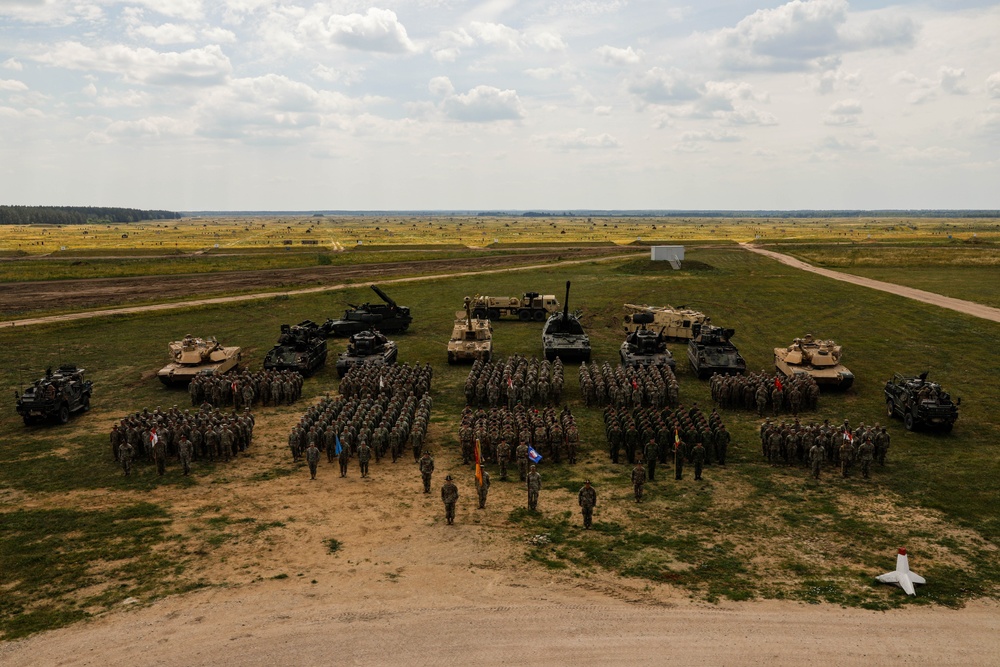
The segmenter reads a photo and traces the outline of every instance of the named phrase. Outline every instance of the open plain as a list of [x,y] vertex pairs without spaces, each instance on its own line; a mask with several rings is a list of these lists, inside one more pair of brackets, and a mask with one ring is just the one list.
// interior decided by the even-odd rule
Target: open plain
[[[435,220],[430,224],[388,219],[388,229],[422,230],[382,237],[383,219],[338,232],[334,221],[322,221],[324,244],[295,260],[319,264],[324,254],[346,264],[271,269],[317,272],[273,287],[337,280],[335,270],[353,271],[359,286],[337,291],[3,330],[0,334],[0,385],[9,396],[51,364],[78,363],[96,383],[93,409],[64,426],[23,426],[10,409],[0,421],[0,568],[3,572],[0,661],[6,664],[223,664],[436,663],[470,659],[483,663],[799,664],[816,658],[838,664],[995,664],[997,659],[1000,522],[994,509],[1000,469],[993,447],[1000,434],[993,412],[1000,324],[800,271],[740,249],[733,241],[766,241],[778,250],[837,253],[860,245],[873,257],[919,264],[920,252],[993,252],[993,221],[779,222],[629,221],[629,230],[583,220],[547,220],[518,239],[536,250],[484,249],[511,221],[486,221],[469,236],[475,221]],[[816,484],[802,467],[770,467],[760,458],[756,413],[720,410],[735,439],[729,466],[709,468],[704,482],[658,478],[641,506],[631,502],[626,468],[608,461],[600,409],[583,406],[574,365],[566,365],[566,400],[580,423],[584,452],[578,465],[544,463],[540,512],[525,512],[522,486],[495,478],[487,510],[474,510],[472,476],[456,451],[466,367],[447,367],[443,345],[462,296],[478,293],[517,295],[533,289],[560,296],[566,279],[574,281],[569,306],[581,310],[599,362],[617,363],[622,302],[686,304],[737,330],[736,342],[753,370],[772,368],[771,349],[807,332],[839,341],[858,380],[849,393],[822,395],[819,409],[801,419],[886,423],[882,386],[893,371],[926,371],[964,401],[953,433],[908,432],[892,420],[890,461],[869,480],[839,478],[829,469]],[[112,461],[106,437],[112,423],[129,411],[184,403],[188,395],[162,387],[154,377],[167,343],[188,332],[243,346],[246,365],[258,369],[281,324],[336,316],[350,303],[376,299],[366,285],[380,276],[460,272],[520,262],[533,264],[625,253],[637,237],[689,244],[686,266],[678,272],[635,257],[479,277],[466,275],[391,286],[386,292],[415,313],[411,331],[398,338],[401,362],[429,362],[435,367],[430,445],[436,459],[435,492],[447,472],[457,478],[461,495],[457,525],[445,526],[440,499],[422,494],[413,462],[378,463],[370,479],[339,478],[325,461],[315,482],[287,453],[287,432],[308,405],[337,387],[332,364],[307,382],[301,403],[260,410],[252,450],[229,464],[198,463],[188,479],[173,464],[162,479],[145,463],[126,479]],[[248,252],[203,277],[217,294],[244,292],[239,261],[261,262],[267,232],[250,221],[216,221],[246,235],[229,243]],[[12,266],[70,262],[59,306],[27,302],[28,312],[99,305],[73,301],[76,288],[120,279],[75,272],[116,270],[114,258],[90,266],[54,258],[9,260]],[[495,322],[495,355],[541,354],[537,324]],[[914,599],[872,580],[891,567],[898,546],[910,548],[912,567],[929,580]],[[920,265],[923,280],[947,270],[955,297],[974,300],[982,274],[975,262]],[[711,406],[708,386],[687,369],[683,345],[674,344],[682,402]],[[594,531],[581,531],[574,493],[588,476],[600,492]],[[175,242],[197,262],[215,249],[203,239],[182,240],[180,224]],[[186,286],[201,294],[197,271],[169,279],[170,302]],[[129,295],[161,281],[154,275],[129,277]],[[394,250],[344,250],[353,236]],[[416,242],[412,253],[447,252],[448,258],[411,260],[404,244]],[[29,294],[41,271],[8,292]],[[290,262],[282,247],[273,262]],[[357,259],[378,252],[378,263]]]

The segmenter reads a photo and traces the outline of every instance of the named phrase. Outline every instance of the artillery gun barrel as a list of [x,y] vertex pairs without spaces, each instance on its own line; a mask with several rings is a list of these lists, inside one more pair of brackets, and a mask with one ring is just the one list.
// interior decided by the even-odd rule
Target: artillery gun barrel
[[564,303],[563,318],[563,322],[566,322],[568,319],[568,314],[569,294],[571,282],[567,280],[566,285],[566,293]]
[[372,290],[392,308],[397,308],[397,305],[395,301],[387,295],[380,288],[373,284],[370,286]]

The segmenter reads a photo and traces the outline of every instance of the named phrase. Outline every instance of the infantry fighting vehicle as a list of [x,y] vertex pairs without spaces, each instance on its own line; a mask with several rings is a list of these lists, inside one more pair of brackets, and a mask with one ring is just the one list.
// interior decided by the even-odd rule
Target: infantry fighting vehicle
[[928,371],[915,377],[907,376],[897,373],[886,384],[884,390],[888,417],[902,417],[905,428],[912,431],[916,428],[925,427],[937,428],[946,431],[951,431],[958,416],[957,406],[962,402],[960,398],[953,402],[949,394],[943,390],[939,384],[927,381]]
[[688,359],[695,374],[701,379],[710,376],[714,373],[743,375],[746,371],[746,362],[731,342],[735,329],[725,329],[710,325],[703,325],[698,328],[696,335],[688,344]]
[[321,326],[328,336],[342,337],[349,336],[360,331],[377,329],[385,333],[405,332],[412,321],[409,308],[405,306],[400,306],[373,283],[370,288],[386,303],[365,303],[360,305],[348,304],[350,309],[346,310],[342,319],[334,320],[328,320]]
[[15,392],[17,413],[21,415],[25,425],[31,425],[37,421],[54,420],[64,424],[68,422],[71,413],[89,410],[93,382],[84,379],[85,370],[74,365],[62,365],[54,373],[51,368],[46,370],[45,376],[19,394]]
[[710,323],[710,318],[701,312],[682,307],[624,304],[627,313],[624,320],[624,325],[629,332],[636,331],[640,327],[630,317],[637,313],[651,313],[654,319],[651,323],[654,329],[661,329],[667,341],[686,342],[694,338],[700,327]]
[[677,364],[666,346],[666,338],[661,327],[660,333],[647,329],[647,325],[653,322],[654,318],[653,313],[634,313],[631,319],[639,328],[627,333],[626,337],[620,348],[620,356],[622,364],[626,366],[650,366],[667,365],[673,370]]
[[853,384],[854,376],[852,372],[840,363],[842,348],[831,340],[815,340],[811,333],[802,338],[795,338],[791,346],[787,348],[774,348],[775,366],[778,372],[786,377],[796,374],[810,375],[821,388],[847,389]]
[[541,322],[547,319],[551,314],[559,312],[560,306],[554,295],[542,295],[537,292],[526,292],[521,298],[513,297],[503,297],[475,296],[472,302],[473,316],[494,321],[506,315],[514,316],[523,321],[536,321]]
[[456,318],[451,338],[448,344],[448,364],[468,362],[473,362],[478,359],[484,362],[490,361],[492,356],[492,327],[489,320],[473,317],[471,306],[471,298],[465,296],[465,311],[456,311]]
[[580,322],[580,312],[569,313],[568,304],[570,285],[570,281],[566,282],[566,295],[562,312],[549,316],[543,328],[542,341],[545,358],[553,362],[557,357],[565,361],[590,361],[591,347],[589,339]]
[[187,335],[183,340],[168,343],[168,355],[171,361],[158,372],[158,377],[165,385],[186,384],[197,375],[212,375],[225,373],[238,367],[241,360],[241,347],[224,347],[214,337],[203,339]]
[[363,331],[355,334],[350,337],[347,350],[339,355],[336,364],[337,375],[342,378],[351,367],[366,362],[372,365],[390,365],[396,363],[398,352],[397,344],[378,331]]
[[319,325],[309,319],[294,325],[281,324],[281,332],[277,343],[265,356],[263,365],[265,369],[286,370],[298,371],[305,376],[311,375],[325,363],[328,353],[326,338]]

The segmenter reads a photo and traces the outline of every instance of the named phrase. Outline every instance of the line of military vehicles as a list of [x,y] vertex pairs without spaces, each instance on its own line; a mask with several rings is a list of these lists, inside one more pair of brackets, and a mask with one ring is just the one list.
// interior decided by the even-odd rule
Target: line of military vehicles
[[[384,303],[350,304],[341,319],[328,319],[320,325],[308,319],[296,325],[282,325],[278,341],[264,358],[264,369],[299,371],[308,377],[325,364],[328,355],[327,338],[349,336],[347,350],[338,355],[336,366],[338,376],[343,377],[351,367],[363,363],[394,364],[398,356],[398,345],[384,334],[404,333],[413,321],[409,308],[398,304],[375,285],[370,286]],[[581,322],[581,311],[569,312],[570,284],[567,280],[564,303],[561,307],[555,295],[528,292],[519,297],[465,296],[463,310],[457,312],[447,351],[448,364],[491,360],[493,323],[510,316],[522,322],[543,322],[542,346],[545,359],[587,363],[591,357],[591,343]],[[714,374],[746,374],[747,364],[732,341],[735,330],[714,326],[706,314],[684,307],[625,304],[624,339],[618,354],[624,366],[666,365],[675,370],[676,362],[666,343],[687,343],[687,358],[694,374],[702,380]],[[918,376],[894,375],[884,386],[887,416],[901,418],[906,428],[930,427],[950,431],[958,417],[958,403],[936,383],[928,381],[926,372]],[[17,411],[27,425],[46,419],[66,423],[71,413],[89,410],[93,386],[80,367],[60,366],[17,395]],[[841,362],[842,348],[831,340],[819,340],[808,334],[786,347],[774,348],[774,365],[780,376],[810,375],[822,389],[846,390],[853,384],[854,376]],[[187,384],[196,375],[224,374],[239,367],[242,348],[222,346],[215,338],[202,339],[189,336],[168,345],[170,361],[157,375],[165,385]]]

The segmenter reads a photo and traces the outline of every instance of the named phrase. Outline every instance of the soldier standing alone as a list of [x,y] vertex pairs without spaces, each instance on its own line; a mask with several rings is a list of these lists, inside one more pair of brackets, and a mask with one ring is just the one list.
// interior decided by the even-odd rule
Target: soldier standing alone
[[815,479],[819,480],[823,460],[825,457],[825,449],[817,442],[809,451],[809,458],[812,471],[812,475]]
[[320,451],[313,442],[306,450],[305,457],[309,467],[311,479],[315,479],[316,477],[317,468],[320,457]]
[[646,470],[640,459],[631,472],[631,481],[633,486],[636,503],[640,502],[642,498],[644,485],[646,480]]
[[484,468],[480,468],[481,480],[477,477],[477,491],[479,503],[479,509],[485,509],[487,497],[491,482],[489,472]]
[[583,517],[584,529],[590,529],[592,524],[593,511],[597,501],[597,497],[596,490],[592,487],[589,478],[580,490],[578,496],[578,501]]
[[701,442],[697,442],[692,451],[692,458],[694,466],[695,480],[699,482],[702,478],[702,473],[703,467],[706,457],[706,450]]
[[369,462],[371,457],[372,451],[366,442],[362,442],[357,451],[361,473],[361,477],[364,478],[368,476]]
[[131,466],[134,453],[134,447],[126,441],[122,441],[119,446],[118,457],[124,472],[124,476],[130,476]]
[[186,476],[190,474],[190,467],[193,455],[193,446],[186,436],[181,435],[178,445],[179,457],[183,467],[183,474]]
[[350,453],[348,446],[342,444],[338,457],[338,461],[340,469],[340,477],[346,477]]
[[424,488],[424,493],[430,493],[432,472],[434,471],[434,461],[429,451],[424,451],[420,461],[419,466]]
[[458,498],[458,491],[456,486],[452,480],[452,476],[448,475],[445,482],[441,490],[441,494],[445,509],[447,524],[452,526],[455,516],[455,508]]
[[541,479],[539,474],[536,470],[536,466],[532,465],[527,476],[526,484],[528,493],[528,506],[530,510],[536,510],[539,495],[541,487]]

